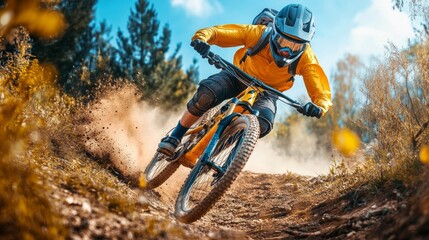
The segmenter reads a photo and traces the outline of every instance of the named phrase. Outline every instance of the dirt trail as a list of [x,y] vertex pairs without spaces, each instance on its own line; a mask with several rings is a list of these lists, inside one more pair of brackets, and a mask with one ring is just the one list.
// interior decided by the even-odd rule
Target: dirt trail
[[[403,232],[404,228],[397,228],[397,216],[408,213],[409,193],[400,187],[390,189],[384,193],[374,194],[362,188],[353,190],[340,196],[331,195],[332,189],[319,190],[324,180],[318,177],[307,177],[291,174],[258,174],[245,171],[238,178],[218,203],[201,219],[191,224],[182,224],[173,217],[174,202],[178,190],[175,186],[180,182],[174,174],[164,186],[155,190],[143,192],[134,188],[127,188],[127,199],[131,202],[139,202],[138,208],[130,215],[125,215],[106,210],[97,202],[59,186],[51,198],[58,200],[56,204],[65,218],[65,222],[70,228],[70,239],[146,239],[148,233],[166,239],[407,239],[405,234],[402,238],[391,237]],[[427,194],[420,208],[413,210],[419,218],[403,217],[401,224],[406,226],[415,234],[416,226],[421,229],[419,234],[425,234],[428,219],[427,202],[429,198]],[[376,231],[380,224],[392,223],[384,227],[390,231],[386,233]]]
[[[321,192],[313,192],[323,183],[321,178],[313,178],[290,174],[258,174],[245,171],[239,177],[230,189],[208,214],[201,219],[187,226],[193,231],[201,232],[207,237],[215,239],[231,238],[264,239],[295,239],[299,238],[308,239],[366,239],[373,228],[379,225],[385,217],[397,213],[404,199],[400,195],[392,196],[382,194],[378,196],[368,193],[363,190],[331,198],[329,188]],[[173,205],[169,202],[163,204],[168,208],[171,216]],[[160,198],[149,197],[150,201],[157,202],[162,200]],[[162,191],[155,190],[157,192],[162,195]]]

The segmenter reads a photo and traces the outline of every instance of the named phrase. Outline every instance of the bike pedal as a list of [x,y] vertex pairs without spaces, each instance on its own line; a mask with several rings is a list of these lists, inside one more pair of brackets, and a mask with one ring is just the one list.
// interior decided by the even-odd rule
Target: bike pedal
[[173,156],[167,159],[167,161],[172,162],[177,161],[180,157],[182,155],[181,152],[175,152]]
[[162,148],[158,148],[157,151],[157,152],[162,154],[168,157],[169,158],[175,157],[173,156],[175,155],[170,153],[172,152],[166,151],[166,150]]
[[184,166],[188,168],[192,168],[191,169],[195,166],[195,163],[191,162],[185,158],[183,157],[181,158],[179,158],[179,162]]

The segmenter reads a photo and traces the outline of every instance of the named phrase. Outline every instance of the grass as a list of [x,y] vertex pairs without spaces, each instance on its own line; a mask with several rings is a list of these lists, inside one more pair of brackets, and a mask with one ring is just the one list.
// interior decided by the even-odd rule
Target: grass
[[[140,214],[148,211],[148,206],[140,206],[137,200],[139,193],[115,175],[108,163],[92,159],[87,156],[80,143],[80,136],[76,129],[77,120],[84,107],[80,102],[65,95],[55,85],[56,70],[50,65],[42,65],[36,60],[31,60],[28,56],[28,34],[21,28],[22,34],[18,45],[19,52],[8,55],[0,76],[0,216],[0,236],[5,239],[66,239],[80,230],[72,227],[73,215],[64,215],[64,210],[74,207],[66,202],[67,197],[86,198],[101,216],[116,215],[138,223],[125,230],[134,237],[152,239],[173,234],[184,237],[184,231],[168,221]],[[97,237],[106,237],[105,234]]]
[[29,155],[38,150],[45,138],[41,134],[43,129],[55,121],[50,110],[61,108],[55,105],[56,101],[49,101],[59,96],[59,92],[51,87],[51,91],[46,91],[51,79],[37,61],[30,61],[27,54],[28,44],[28,36],[23,32],[18,46],[19,52],[15,54],[10,54],[1,75],[0,82],[1,89],[0,114],[0,140],[1,144],[0,153],[0,233],[3,237],[13,239],[64,239],[67,234],[67,230],[61,223],[60,216],[51,203],[47,194],[48,190],[44,182],[43,175],[38,174],[41,167],[32,161]]

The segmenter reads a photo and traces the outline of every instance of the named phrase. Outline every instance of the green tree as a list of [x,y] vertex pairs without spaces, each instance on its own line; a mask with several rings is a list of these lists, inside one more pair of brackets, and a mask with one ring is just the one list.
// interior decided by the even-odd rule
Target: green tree
[[169,107],[182,104],[188,98],[190,93],[194,91],[196,78],[198,77],[198,71],[194,63],[185,73],[182,69],[182,60],[178,53],[181,45],[178,45],[173,53],[167,58],[171,36],[171,31],[167,24],[163,27],[160,34],[160,24],[157,18],[157,14],[153,6],[149,4],[147,0],[138,0],[132,10],[127,25],[128,37],[120,29],[117,36],[117,57],[119,60],[120,74],[124,77],[135,83],[141,91],[144,99],[160,106]]
[[67,27],[62,37],[53,41],[35,38],[34,41],[32,54],[36,56],[41,62],[49,62],[54,64],[57,68],[59,72],[59,84],[63,87],[65,91],[74,95],[81,95],[84,91],[87,82],[83,81],[78,74],[80,71],[79,69],[87,67],[88,63],[88,57],[94,45],[93,34],[95,30],[94,17],[94,8],[97,0],[63,0],[60,4],[56,6],[63,14],[67,23]]
[[167,60],[158,65],[154,72],[152,79],[153,89],[157,89],[157,94],[151,95],[151,102],[159,102],[161,106],[168,108],[182,104],[188,99],[189,93],[194,92],[196,88],[194,80],[198,78],[198,69],[196,66],[196,60],[194,60],[193,65],[188,69],[186,73],[180,70],[182,66],[182,58],[177,56],[180,45],[178,45],[174,54]]
[[136,81],[141,81],[141,77],[146,78],[150,77],[153,71],[164,59],[165,53],[168,52],[171,33],[167,25],[163,28],[162,35],[158,37],[160,24],[157,18],[157,14],[153,6],[149,6],[149,3],[145,0],[138,0],[135,5],[135,9],[131,10],[127,26],[129,36],[125,36],[121,29],[118,33],[118,40],[117,38],[119,60],[125,76]]
[[92,34],[93,44],[90,55],[87,57],[88,65],[88,71],[87,75],[89,79],[90,85],[92,87],[96,86],[98,83],[103,84],[110,82],[116,81],[120,76],[119,71],[120,71],[117,60],[115,58],[116,49],[111,45],[112,39],[111,34],[111,27],[107,25],[106,21],[102,21],[94,30]]

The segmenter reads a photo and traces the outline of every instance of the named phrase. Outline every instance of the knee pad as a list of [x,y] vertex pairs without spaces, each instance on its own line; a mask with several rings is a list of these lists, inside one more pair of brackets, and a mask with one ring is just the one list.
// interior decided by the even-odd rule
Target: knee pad
[[259,111],[258,121],[260,126],[260,135],[259,137],[261,138],[267,135],[273,128],[274,124],[275,114],[271,109],[267,108],[260,108]]
[[273,128],[273,124],[271,122],[264,118],[260,117],[258,117],[258,120],[260,129],[260,133],[259,138],[262,138],[268,134]]
[[208,110],[216,105],[216,96],[212,90],[207,87],[203,85],[200,85],[197,91],[188,103],[187,106],[188,111],[192,114],[196,116],[201,116]]

